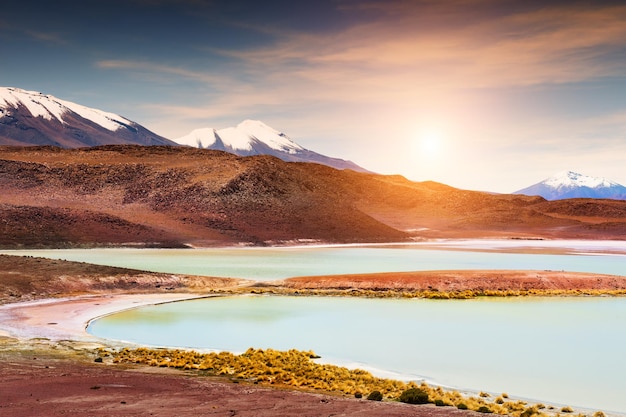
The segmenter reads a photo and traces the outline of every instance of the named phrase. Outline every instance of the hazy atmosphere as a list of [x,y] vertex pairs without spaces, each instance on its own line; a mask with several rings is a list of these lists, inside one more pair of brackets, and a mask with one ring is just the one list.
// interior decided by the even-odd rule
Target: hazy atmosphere
[[462,188],[512,193],[566,168],[593,176],[603,176],[625,184],[626,118],[626,7],[616,2],[536,1],[375,1],[321,0],[316,2],[189,0],[117,0],[109,1],[10,2],[0,12],[0,84],[50,94],[63,99],[123,115],[168,138],[182,137],[195,128],[233,126],[245,119],[258,119],[285,133],[302,146],[330,156],[349,159],[373,171],[386,174],[401,174],[414,181],[433,180]]

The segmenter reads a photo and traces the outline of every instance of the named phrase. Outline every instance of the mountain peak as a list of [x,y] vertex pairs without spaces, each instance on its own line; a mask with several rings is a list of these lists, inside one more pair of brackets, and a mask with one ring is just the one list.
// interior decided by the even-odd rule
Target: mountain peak
[[604,187],[609,187],[620,184],[601,177],[593,177],[570,171],[562,171],[543,181],[545,184],[553,187],[566,186],[580,186],[593,188]]
[[67,124],[63,116],[68,113],[73,112],[90,121],[110,131],[114,131],[133,123],[131,121],[118,115],[90,108],[67,101],[59,99],[51,95],[46,95],[39,92],[10,87],[0,87],[0,106],[5,112],[22,107],[27,109],[33,117],[39,117],[49,120],[55,120],[63,124]]
[[305,149],[294,142],[285,134],[277,130],[270,127],[261,121],[248,119],[239,124],[236,129],[246,133],[249,137],[259,141],[278,151],[286,152],[290,154],[294,154]]
[[601,198],[626,200],[626,188],[616,182],[600,177],[594,177],[585,175],[572,171],[562,171],[536,184],[518,191],[513,194],[539,195],[549,200],[556,200],[570,198]]
[[91,108],[38,92],[12,87],[0,87],[0,144],[9,145],[49,145],[73,148],[109,144],[173,145],[174,143],[149,131],[141,126],[119,115]]
[[328,157],[307,149],[301,146],[289,138],[286,134],[267,125],[261,121],[248,119],[241,122],[235,127],[230,127],[217,130],[210,128],[196,129],[189,134],[174,140],[179,144],[202,148],[226,151],[240,156],[261,155],[272,155],[288,162],[314,162],[330,166],[339,169],[350,169],[362,172],[369,172],[348,160]]

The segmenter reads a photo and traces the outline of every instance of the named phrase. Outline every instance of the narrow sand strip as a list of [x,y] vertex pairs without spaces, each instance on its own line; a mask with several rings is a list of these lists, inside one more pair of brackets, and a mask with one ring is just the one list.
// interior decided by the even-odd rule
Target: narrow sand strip
[[100,316],[123,310],[148,305],[197,298],[198,294],[182,294],[130,294],[85,296],[57,299],[49,299],[4,305],[0,306],[0,336],[8,336],[20,339],[45,338],[55,341],[62,340],[69,340],[87,342],[96,342],[100,339],[87,333],[86,328],[89,321]]

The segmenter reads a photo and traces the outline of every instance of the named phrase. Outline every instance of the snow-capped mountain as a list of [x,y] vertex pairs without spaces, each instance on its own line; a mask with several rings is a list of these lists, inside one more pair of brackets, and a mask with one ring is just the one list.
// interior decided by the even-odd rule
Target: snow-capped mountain
[[136,123],[118,115],[87,107],[37,92],[8,87],[0,87],[0,145],[50,145],[70,148],[111,144],[168,145],[177,145],[171,141],[153,133]]
[[602,178],[588,176],[570,171],[563,171],[545,180],[524,189],[514,192],[514,194],[535,195],[541,196],[548,200],[556,200],[572,198],[600,198],[622,200],[626,200],[626,187],[613,181]]
[[312,162],[327,165],[339,169],[350,169],[362,172],[370,172],[350,161],[326,156],[304,148],[291,140],[287,135],[266,125],[262,121],[246,120],[235,127],[220,129],[204,128],[195,130],[183,137],[173,140],[179,144],[207,149],[221,150],[241,156],[260,155],[271,155],[288,162]]

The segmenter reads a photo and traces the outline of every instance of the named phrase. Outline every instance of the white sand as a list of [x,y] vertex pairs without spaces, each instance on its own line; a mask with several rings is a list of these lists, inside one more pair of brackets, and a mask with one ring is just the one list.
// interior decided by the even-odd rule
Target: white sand
[[92,319],[118,311],[148,305],[187,299],[198,298],[197,294],[124,294],[120,295],[104,295],[86,296],[58,299],[50,299],[10,304],[0,306],[0,335],[15,337],[19,339],[46,338],[53,341],[64,340],[91,342],[96,342],[101,339],[86,332],[86,326]]

